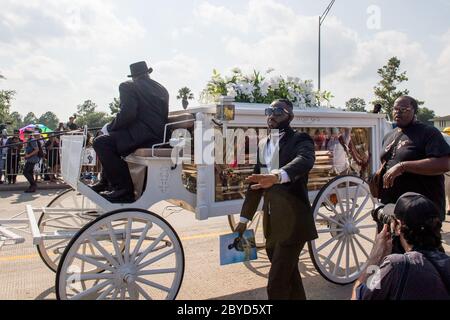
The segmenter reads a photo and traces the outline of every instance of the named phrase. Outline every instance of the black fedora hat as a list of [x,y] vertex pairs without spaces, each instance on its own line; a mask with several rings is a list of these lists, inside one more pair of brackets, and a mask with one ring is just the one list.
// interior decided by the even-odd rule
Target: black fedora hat
[[130,68],[131,74],[127,76],[129,77],[135,77],[144,74],[149,74],[153,72],[153,69],[148,67],[145,61],[140,61],[142,62],[133,63],[135,64],[130,65]]

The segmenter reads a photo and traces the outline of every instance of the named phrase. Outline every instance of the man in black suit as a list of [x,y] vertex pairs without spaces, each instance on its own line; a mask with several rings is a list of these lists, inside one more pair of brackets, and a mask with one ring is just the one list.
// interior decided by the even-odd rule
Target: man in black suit
[[276,100],[266,111],[268,126],[271,131],[269,138],[259,146],[265,150],[260,155],[264,157],[264,162],[259,160],[253,175],[248,180],[251,184],[246,196],[241,215],[241,220],[236,230],[242,235],[247,228],[247,223],[252,220],[262,198],[264,197],[264,234],[266,238],[266,250],[271,263],[267,291],[270,300],[305,300],[306,296],[298,268],[299,256],[306,243],[318,237],[309,200],[307,187],[309,173],[315,164],[315,154],[314,143],[311,137],[307,134],[296,132],[289,126],[294,117],[292,103],[288,100]]
[[[115,203],[127,203],[134,202],[134,189],[132,180],[127,163],[122,159],[140,148],[149,147],[163,142],[165,126],[168,122],[169,104],[169,94],[163,86],[150,78],[149,74],[153,71],[144,61],[130,65],[132,80],[121,84],[119,88],[120,96],[121,110],[112,123],[104,127],[102,136],[98,137],[94,142],[94,148],[102,164],[103,169],[101,181],[91,188],[95,191],[100,193],[109,201]],[[112,186],[112,191],[106,191]]]

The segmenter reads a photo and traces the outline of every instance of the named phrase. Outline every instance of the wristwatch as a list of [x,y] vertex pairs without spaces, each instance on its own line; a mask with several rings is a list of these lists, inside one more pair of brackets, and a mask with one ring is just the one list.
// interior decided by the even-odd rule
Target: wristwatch
[[274,170],[270,173],[272,174],[276,176],[277,176],[278,181],[277,184],[282,184],[282,178],[281,171],[279,170]]

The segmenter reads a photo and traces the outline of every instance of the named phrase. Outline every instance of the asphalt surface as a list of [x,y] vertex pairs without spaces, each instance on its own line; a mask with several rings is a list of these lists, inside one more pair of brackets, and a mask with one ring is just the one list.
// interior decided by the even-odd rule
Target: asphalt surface
[[[162,210],[168,203],[162,203],[155,206],[154,211],[159,212],[175,229],[182,241],[185,254],[185,270],[184,279],[177,299],[190,300],[218,299],[223,300],[263,300],[267,299],[266,289],[267,277],[270,265],[264,250],[258,252],[259,259],[250,263],[225,266],[220,266],[219,255],[219,235],[231,233],[226,216],[205,221],[197,221],[192,213],[184,211],[174,212],[170,210]],[[0,300],[33,299],[55,299],[54,287],[55,279],[55,274],[44,265],[32,244],[30,236],[26,236],[28,242],[15,246],[5,246],[0,252]],[[323,279],[315,269],[307,253],[301,256],[299,265],[303,279],[308,298],[315,300],[348,300],[351,295],[352,285],[341,286],[330,283]],[[32,195],[26,195],[18,191],[10,192],[0,192],[0,219],[5,219],[22,212],[28,203],[36,207],[44,207],[61,191],[49,190]],[[450,253],[450,223],[445,223],[444,230],[445,247]]]

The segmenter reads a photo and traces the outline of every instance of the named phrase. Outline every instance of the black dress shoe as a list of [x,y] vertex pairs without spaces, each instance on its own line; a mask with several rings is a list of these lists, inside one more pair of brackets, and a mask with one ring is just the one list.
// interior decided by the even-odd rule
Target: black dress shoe
[[133,192],[127,189],[120,189],[122,190],[117,190],[109,192],[104,192],[100,194],[107,200],[112,203],[131,203],[135,202],[135,200]]
[[99,181],[99,182],[91,186],[91,188],[94,192],[99,193],[107,191],[110,191],[110,187],[108,183],[101,181]]

